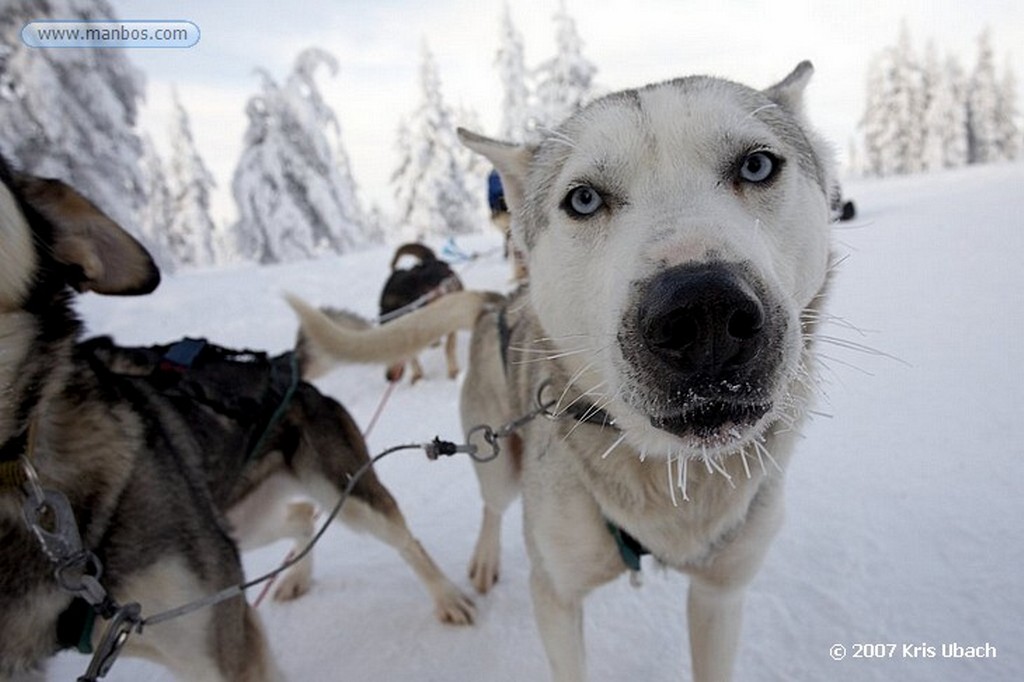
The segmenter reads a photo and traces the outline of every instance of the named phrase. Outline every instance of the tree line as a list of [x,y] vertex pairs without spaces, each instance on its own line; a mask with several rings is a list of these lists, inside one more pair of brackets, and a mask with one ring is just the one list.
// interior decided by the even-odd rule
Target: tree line
[[1008,61],[1001,71],[996,64],[991,30],[986,29],[977,37],[977,51],[972,69],[965,70],[958,57],[952,54],[941,55],[934,42],[929,41],[922,53],[913,46],[908,25],[903,22],[896,45],[885,48],[870,61],[867,74],[865,109],[860,124],[863,142],[861,149],[850,154],[854,173],[873,176],[901,175],[976,164],[1015,160],[1020,157],[1024,137],[1018,124],[1016,80]]
[[[245,105],[247,124],[230,188],[239,216],[231,225],[216,224],[210,215],[210,200],[216,184],[196,145],[189,116],[175,89],[168,158],[162,158],[150,136],[138,127],[138,108],[145,95],[145,78],[122,50],[33,50],[21,43],[17,33],[29,20],[72,17],[107,21],[115,15],[107,0],[11,0],[0,7],[0,150],[24,172],[67,180],[140,239],[165,269],[206,266],[233,261],[271,263],[344,252],[393,239],[440,237],[477,231],[487,224],[484,189],[488,166],[457,143],[456,125],[480,129],[475,111],[452,109],[443,98],[439,68],[426,42],[421,51],[420,102],[395,131],[401,161],[392,178],[395,213],[363,206],[343,143],[341,123],[322,95],[323,76],[334,77],[339,67],[328,51],[312,47],[299,53],[289,74],[280,82],[265,70],[257,70],[258,88]],[[517,142],[556,122],[592,96],[596,67],[582,56],[582,43],[563,3],[555,14],[556,55],[532,69],[526,68],[521,39],[506,4],[500,23],[496,67],[506,103],[500,136]]]

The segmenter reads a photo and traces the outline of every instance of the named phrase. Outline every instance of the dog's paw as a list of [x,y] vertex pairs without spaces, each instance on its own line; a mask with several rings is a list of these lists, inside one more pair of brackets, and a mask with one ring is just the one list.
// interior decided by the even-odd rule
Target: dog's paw
[[452,586],[442,598],[438,599],[435,605],[435,615],[441,623],[452,625],[473,625],[476,615],[476,608],[472,599]]
[[310,589],[312,580],[308,572],[301,570],[293,570],[288,572],[281,578],[280,583],[274,593],[274,597],[275,601],[284,602],[296,599],[307,593]]
[[469,567],[469,577],[477,592],[481,594],[485,594],[498,582],[499,576],[499,562],[497,557],[478,550],[474,555]]

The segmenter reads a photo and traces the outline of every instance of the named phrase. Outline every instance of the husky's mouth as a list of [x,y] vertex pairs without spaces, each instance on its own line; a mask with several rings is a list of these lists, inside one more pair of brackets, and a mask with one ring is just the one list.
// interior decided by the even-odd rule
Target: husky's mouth
[[741,430],[752,427],[772,409],[770,404],[758,403],[752,404],[710,400],[693,406],[682,412],[669,415],[650,416],[650,423],[654,427],[678,437],[706,441],[735,440],[739,439]]

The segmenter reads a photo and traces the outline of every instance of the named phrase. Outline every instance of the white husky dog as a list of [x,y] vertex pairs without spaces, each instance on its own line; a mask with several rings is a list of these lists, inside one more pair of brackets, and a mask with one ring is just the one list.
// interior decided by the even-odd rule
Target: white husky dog
[[384,327],[358,333],[337,327],[304,302],[291,299],[317,352],[333,360],[390,362],[458,327],[473,328],[470,367],[463,388],[461,417],[474,442],[486,449],[477,424],[499,429],[545,405],[547,414],[501,432],[499,458],[477,465],[484,501],[483,525],[469,571],[478,590],[485,593],[499,577],[500,519],[509,502],[522,490],[534,610],[555,681],[567,682],[585,679],[582,601],[589,592],[636,564],[642,546],[661,563],[690,574],[688,615],[694,680],[729,680],[739,639],[743,596],[783,518],[783,473],[812,388],[812,340],[830,269],[829,191],[833,184],[830,153],[804,120],[802,97],[813,67],[804,61],[784,80],[763,92],[716,78],[691,77],[612,94],[585,107],[535,145],[513,146],[461,131],[462,140],[498,167],[513,217],[513,237],[528,259],[529,285],[501,302],[475,292],[457,293]]

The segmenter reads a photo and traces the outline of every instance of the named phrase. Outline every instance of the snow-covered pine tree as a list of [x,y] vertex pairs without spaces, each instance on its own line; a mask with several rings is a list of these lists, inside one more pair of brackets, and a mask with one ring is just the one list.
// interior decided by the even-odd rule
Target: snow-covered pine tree
[[960,166],[966,162],[966,106],[962,93],[962,72],[954,57],[950,56],[944,63],[940,62],[934,42],[927,45],[922,71],[924,94],[924,111],[922,123],[922,146],[921,169],[927,171]]
[[518,143],[525,141],[530,114],[529,103],[529,92],[522,35],[513,24],[508,3],[505,2],[500,22],[498,51],[496,55],[495,62],[502,88],[502,100],[501,107],[502,117],[499,138],[503,140]]
[[140,212],[138,222],[140,233],[149,243],[158,245],[159,249],[171,259],[172,253],[168,242],[169,228],[171,221],[172,202],[165,165],[149,135],[144,133],[141,137],[143,152],[141,160],[141,174],[144,192],[147,199]]
[[0,149],[22,170],[35,175],[61,178],[89,198],[113,219],[146,243],[161,266],[170,266],[165,254],[140,231],[139,219],[147,198],[140,163],[144,146],[135,130],[139,102],[144,94],[144,76],[129,63],[126,51],[109,49],[31,49],[22,42],[19,33],[28,21],[67,18],[109,20],[116,15],[107,0],[6,0],[0,4],[0,114]]
[[865,112],[860,124],[865,136],[865,157],[866,169],[869,174],[883,176],[917,172],[922,169],[924,120],[925,114],[925,90],[922,69],[912,47],[908,25],[903,21],[897,45],[885,49],[869,63]]
[[1000,152],[998,148],[999,126],[999,93],[991,39],[991,30],[987,28],[978,36],[978,47],[977,60],[967,86],[967,95],[968,163],[987,163],[1000,160]]
[[172,92],[174,114],[170,132],[171,142],[171,157],[169,165],[169,183],[172,205],[167,235],[171,253],[176,265],[188,267],[200,267],[212,265],[216,260],[214,251],[215,227],[210,215],[210,193],[215,184],[214,178],[204,163],[196,147],[188,115],[175,88]]
[[233,176],[232,191],[240,214],[234,230],[242,257],[266,263],[303,259],[324,253],[341,253],[379,241],[380,237],[369,228],[358,198],[348,159],[341,144],[339,124],[334,113],[321,96],[315,77],[320,66],[326,66],[333,76],[337,71],[337,61],[322,49],[309,48],[298,55],[292,72],[280,87],[269,74],[261,71],[261,92],[250,99],[245,108],[250,122],[244,138],[244,148]]
[[408,119],[402,122],[398,131],[399,165],[391,180],[398,210],[399,238],[405,240],[464,235],[480,230],[483,194],[468,191],[461,145],[456,136],[454,116],[442,97],[440,78],[437,64],[428,46],[423,43],[420,73],[421,103]]
[[597,70],[596,66],[582,55],[583,44],[577,32],[574,20],[569,16],[563,0],[554,16],[556,27],[556,55],[543,63],[536,69],[535,103],[532,109],[532,129],[537,130],[554,128],[593,97],[593,80]]
[[862,169],[866,176],[884,176],[890,173],[895,164],[890,157],[892,150],[890,143],[893,136],[892,123],[888,116],[888,103],[886,97],[886,53],[874,55],[868,64],[865,93],[865,110],[859,124],[863,134],[863,146]]
[[945,122],[943,129],[945,137],[944,148],[944,166],[949,169],[966,165],[968,160],[967,97],[965,72],[958,58],[952,54],[948,54],[945,59],[943,73],[943,84],[947,91],[949,106],[945,113]]
[[996,144],[1000,159],[1012,162],[1021,156],[1021,130],[1018,124],[1019,112],[1017,105],[1016,77],[1008,58],[999,85],[996,114],[997,128]]
[[890,82],[892,102],[891,113],[894,117],[897,149],[895,174],[915,173],[922,170],[923,142],[923,121],[925,109],[925,89],[920,61],[913,48],[908,24],[905,19],[902,23],[897,45],[891,55],[891,78]]

